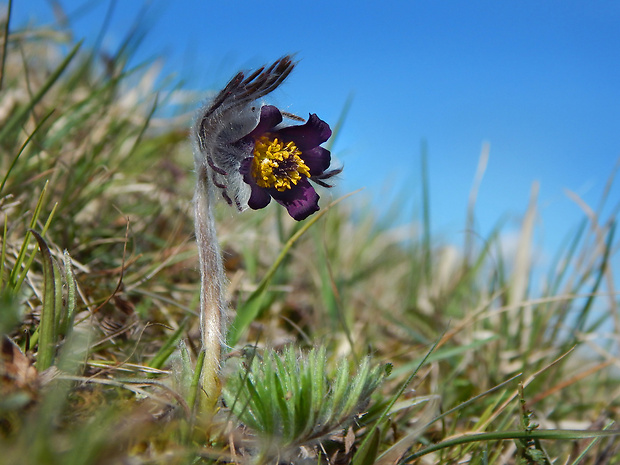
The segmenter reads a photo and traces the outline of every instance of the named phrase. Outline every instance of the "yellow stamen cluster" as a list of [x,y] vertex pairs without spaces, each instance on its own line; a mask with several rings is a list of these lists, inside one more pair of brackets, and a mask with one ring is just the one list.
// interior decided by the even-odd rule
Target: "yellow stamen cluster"
[[309,168],[300,157],[301,153],[297,148],[293,142],[289,142],[285,145],[276,138],[272,139],[267,136],[262,136],[256,141],[254,151],[254,158],[252,164],[251,173],[258,186],[264,188],[274,188],[281,192],[291,188],[293,184],[296,185],[303,175],[310,177]]

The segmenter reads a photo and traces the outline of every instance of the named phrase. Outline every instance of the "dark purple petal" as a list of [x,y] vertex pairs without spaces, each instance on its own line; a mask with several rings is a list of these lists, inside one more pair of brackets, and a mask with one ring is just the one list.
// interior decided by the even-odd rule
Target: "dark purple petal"
[[285,207],[292,218],[298,221],[302,221],[312,214],[319,210],[318,202],[319,196],[309,182],[307,178],[302,178],[294,187],[283,192],[280,192],[274,189],[269,189],[270,194],[277,202]]
[[253,158],[250,157],[243,160],[241,163],[239,171],[243,176],[244,181],[250,186],[251,192],[248,202],[249,207],[255,210],[261,209],[265,207],[270,203],[271,197],[267,190],[258,186],[251,174],[251,166]]
[[258,124],[254,130],[252,130],[248,136],[254,138],[258,138],[264,134],[264,133],[269,132],[277,125],[282,122],[282,116],[278,108],[274,106],[270,105],[265,105],[261,107],[260,118]]
[[330,151],[321,147],[315,147],[315,148],[302,152],[301,157],[310,170],[310,176],[316,176],[320,175],[329,168],[331,161],[331,156]]
[[248,201],[248,206],[252,209],[256,210],[264,208],[270,203],[271,197],[267,191],[254,184],[255,185],[251,185],[251,193],[250,197]]
[[[303,152],[306,150],[312,149],[318,146],[322,143],[328,140],[332,133],[328,124],[322,120],[315,114],[311,114],[307,122],[302,125],[286,127],[275,132],[275,134],[280,136],[285,142],[293,141],[299,150]],[[262,112],[261,119],[262,121]]]

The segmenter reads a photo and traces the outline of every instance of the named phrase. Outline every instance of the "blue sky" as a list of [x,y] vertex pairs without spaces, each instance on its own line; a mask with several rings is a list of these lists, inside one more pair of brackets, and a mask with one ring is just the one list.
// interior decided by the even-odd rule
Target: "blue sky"
[[[147,15],[139,15],[151,30],[140,50],[140,58],[163,56],[167,59],[163,72],[185,79],[187,88],[208,90],[221,85],[238,69],[257,67],[293,51],[301,62],[286,83],[267,100],[303,117],[312,111],[330,123],[336,121],[348,96],[354,96],[351,111],[333,152],[346,167],[339,185],[342,193],[366,186],[364,193],[380,211],[393,197],[385,192],[401,192],[405,220],[420,198],[420,144],[427,143],[431,194],[431,211],[434,230],[460,243],[467,202],[483,142],[490,143],[490,160],[479,194],[477,217],[479,231],[483,237],[504,214],[521,214],[526,207],[532,182],[540,181],[541,239],[551,249],[581,217],[580,209],[564,195],[563,188],[571,189],[595,206],[620,153],[620,1],[420,1],[342,2],[246,1],[151,1]],[[58,0],[74,20],[76,36],[92,44],[103,21],[109,1]],[[103,47],[113,51],[135,21],[144,2],[137,0],[117,1]],[[14,0],[14,25],[24,24],[28,17],[50,22],[52,9],[45,0]],[[616,185],[610,199],[618,203],[620,189]],[[89,11],[73,15],[82,5],[89,5]]]

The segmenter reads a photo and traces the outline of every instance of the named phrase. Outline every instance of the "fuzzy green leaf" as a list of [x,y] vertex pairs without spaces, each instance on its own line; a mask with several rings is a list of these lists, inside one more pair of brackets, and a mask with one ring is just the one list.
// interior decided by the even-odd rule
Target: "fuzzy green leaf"
[[56,327],[55,306],[56,299],[55,290],[55,277],[53,260],[49,249],[44,239],[35,231],[31,230],[31,233],[37,241],[42,255],[42,262],[44,274],[44,288],[42,298],[42,305],[39,343],[37,359],[37,369],[42,372],[51,366],[54,357],[56,338],[55,325]]

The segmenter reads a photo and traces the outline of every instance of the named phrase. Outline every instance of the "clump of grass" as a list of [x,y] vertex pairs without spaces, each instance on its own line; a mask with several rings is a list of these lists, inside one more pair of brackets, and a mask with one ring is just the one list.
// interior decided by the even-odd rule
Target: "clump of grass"
[[[158,382],[146,391],[136,386],[133,375],[148,385],[149,377],[167,373],[149,367],[149,363],[190,313],[195,289],[183,289],[176,280],[158,280],[158,271],[183,266],[194,254],[182,248],[191,228],[183,229],[183,211],[172,215],[177,206],[169,203],[170,191],[157,185],[175,186],[172,175],[183,177],[182,171],[159,169],[159,175],[144,177],[145,167],[166,166],[170,161],[157,152],[165,146],[170,150],[187,135],[183,130],[167,131],[165,136],[152,129],[146,141],[147,127],[154,125],[155,97],[145,70],[124,68],[130,46],[104,66],[98,54],[68,41],[65,32],[40,28],[13,32],[6,38],[2,66],[1,194],[2,226],[1,286],[4,305],[0,320],[3,337],[2,380],[2,447],[7,463],[93,462],[126,450],[140,435],[115,436],[123,429],[121,423],[134,421],[146,428],[153,412],[146,416],[145,402],[127,402],[127,393],[135,392],[146,399],[157,399],[153,405],[176,408],[183,400],[170,396],[168,387]],[[143,75],[140,86],[127,87],[128,78]],[[64,56],[60,51],[68,45],[70,52]]]
[[[191,150],[187,139],[191,113],[170,121],[159,116],[166,107],[148,67],[127,68],[134,44],[129,38],[116,56],[106,57],[72,42],[65,30],[13,30],[5,42],[0,93],[0,215],[2,231],[0,290],[2,346],[0,369],[0,463],[239,463],[269,457],[274,450],[295,450],[286,458],[292,463],[328,463],[333,456],[352,463],[614,463],[618,454],[617,429],[617,345],[605,333],[618,333],[614,266],[618,245],[615,230],[617,204],[604,219],[606,195],[595,210],[582,204],[586,218],[558,252],[543,286],[533,283],[531,254],[536,203],[535,190],[520,224],[519,249],[513,258],[503,250],[501,225],[481,243],[469,234],[462,248],[440,242],[431,233],[428,186],[421,192],[421,213],[410,230],[389,227],[353,197],[300,226],[273,209],[234,216],[215,209],[232,307],[237,310],[228,342],[233,347],[223,370],[226,403],[207,425],[195,420],[194,407],[199,390],[200,336],[197,311],[200,279],[193,240]],[[365,355],[370,352],[373,360],[393,363],[394,369],[381,386]],[[344,385],[344,367],[361,366],[350,385]],[[257,355],[251,362],[235,356],[252,346]],[[472,195],[467,231],[473,230],[476,198]],[[283,356],[262,349],[286,347]],[[262,449],[257,437],[273,446]],[[301,348],[311,355],[297,359]],[[373,402],[364,406],[373,389]],[[427,186],[423,167],[421,186]]]

